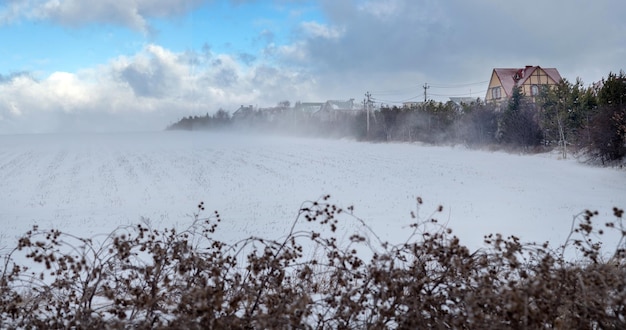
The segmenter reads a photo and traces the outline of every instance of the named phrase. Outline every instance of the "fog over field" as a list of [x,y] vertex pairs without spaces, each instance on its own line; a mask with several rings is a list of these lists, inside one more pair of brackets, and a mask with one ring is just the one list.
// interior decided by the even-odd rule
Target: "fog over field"
[[[626,173],[622,169],[593,167],[571,159],[562,160],[555,154],[521,155],[496,152],[469,150],[463,147],[437,147],[414,144],[374,144],[351,141],[190,132],[155,132],[151,133],[97,134],[5,135],[0,137],[0,205],[1,247],[5,248],[14,244],[16,238],[36,223],[43,228],[56,228],[82,236],[104,234],[121,225],[137,223],[144,216],[159,228],[188,225],[199,201],[205,201],[207,212],[220,211],[223,221],[216,235],[226,242],[252,235],[273,239],[286,234],[302,203],[330,193],[331,201],[342,207],[354,205],[354,213],[386,240],[397,242],[406,238],[411,221],[410,212],[416,211],[418,195],[425,201],[418,212],[426,220],[441,204],[445,208],[434,216],[447,225],[472,249],[481,248],[483,235],[490,233],[515,234],[525,241],[563,243],[569,232],[573,216],[586,209],[599,210],[601,223],[613,220],[613,206],[626,207]],[[607,246],[615,243],[609,236]]]

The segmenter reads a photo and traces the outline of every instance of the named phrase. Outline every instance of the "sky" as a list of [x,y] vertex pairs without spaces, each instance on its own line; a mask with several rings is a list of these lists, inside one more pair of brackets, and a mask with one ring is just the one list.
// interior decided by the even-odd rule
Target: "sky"
[[398,105],[405,101],[423,101],[425,84],[428,99],[445,102],[452,96],[484,98],[492,68],[534,65],[557,68],[564,78],[574,82],[578,77],[588,85],[624,68],[626,53],[626,2],[619,0],[530,0],[521,2],[488,0],[269,0],[265,1],[245,0],[1,0],[0,5],[0,134],[97,131],[159,130],[185,116],[212,113],[221,108],[233,113],[241,104],[268,107],[286,100],[292,103],[355,99],[359,103],[369,91],[377,104]]

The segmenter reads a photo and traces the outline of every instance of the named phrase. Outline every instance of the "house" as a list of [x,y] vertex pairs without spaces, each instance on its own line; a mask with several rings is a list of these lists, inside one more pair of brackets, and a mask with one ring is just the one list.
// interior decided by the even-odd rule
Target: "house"
[[333,100],[329,100],[322,104],[318,111],[313,113],[313,117],[317,118],[322,121],[335,121],[343,114],[354,115],[361,111],[363,111],[363,107],[354,104],[354,99],[350,99],[346,101]]
[[232,114],[232,119],[236,120],[239,119],[247,118],[255,114],[253,105],[246,106],[242,105]]
[[262,107],[258,108],[257,113],[261,116],[266,120],[270,122],[273,122],[287,111],[287,108],[286,108],[282,106],[277,106],[273,107]]
[[420,106],[424,102],[407,101],[406,102],[402,102],[402,108],[408,109],[412,108],[416,108]]
[[553,68],[542,68],[539,66],[527,66],[524,68],[495,68],[492,73],[485,99],[486,102],[490,102],[501,103],[508,99],[512,95],[513,87],[520,87],[523,94],[530,97],[533,102],[541,90],[541,86],[557,85],[562,79],[557,69]]
[[456,105],[454,106],[461,107],[464,105],[469,105],[478,101],[478,99],[477,98],[469,97],[449,97],[450,101]]
[[310,117],[313,113],[315,113],[321,109],[324,104],[323,102],[303,102],[297,101],[294,107],[294,111],[297,113],[305,115]]

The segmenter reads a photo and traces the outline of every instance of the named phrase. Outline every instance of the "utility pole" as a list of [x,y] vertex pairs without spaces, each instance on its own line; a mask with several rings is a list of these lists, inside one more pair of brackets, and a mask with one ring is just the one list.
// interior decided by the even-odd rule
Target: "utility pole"
[[366,128],[367,136],[369,137],[370,126],[370,122],[369,118],[371,99],[370,101],[371,96],[370,92],[366,92],[365,97],[366,95],[366,99],[364,99],[364,105],[366,108]]
[[369,119],[367,115],[368,115],[367,104],[367,100],[365,97],[363,100],[363,110],[366,114],[366,132],[369,133]]
[[431,87],[426,83],[422,86],[424,90],[424,102],[427,102],[427,89],[428,89]]

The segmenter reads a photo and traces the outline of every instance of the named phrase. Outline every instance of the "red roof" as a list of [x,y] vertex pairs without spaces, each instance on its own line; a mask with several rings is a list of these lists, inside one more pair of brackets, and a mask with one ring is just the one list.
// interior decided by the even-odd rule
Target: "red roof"
[[542,68],[538,66],[527,66],[524,68],[495,68],[494,71],[498,77],[505,92],[507,96],[510,96],[514,86],[519,86],[523,85],[526,80],[531,76],[534,71],[538,69],[542,69],[550,78],[556,82],[560,82],[562,79],[557,69],[553,68]]

